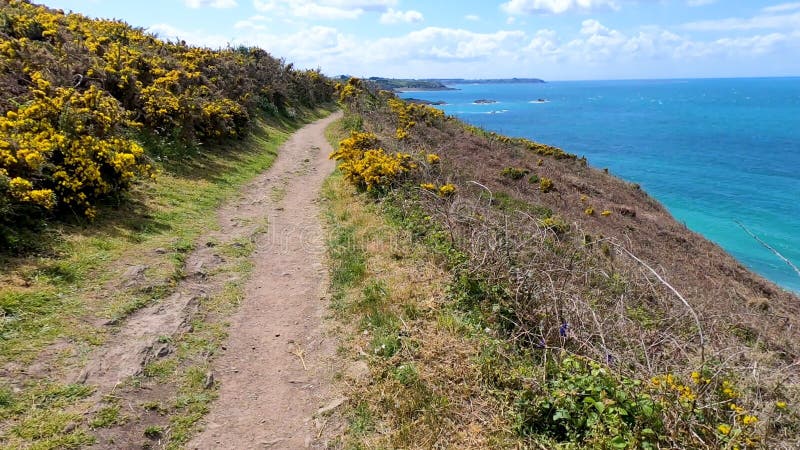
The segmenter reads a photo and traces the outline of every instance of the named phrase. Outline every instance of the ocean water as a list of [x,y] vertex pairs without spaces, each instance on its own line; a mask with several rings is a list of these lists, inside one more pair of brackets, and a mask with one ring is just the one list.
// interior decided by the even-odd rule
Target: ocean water
[[[586,157],[593,167],[605,168],[625,179],[639,184],[668,208],[675,218],[723,247],[746,266],[787,289],[800,292],[800,277],[785,263],[747,234],[736,224],[737,220],[796,265],[800,267],[800,78],[771,78],[767,79],[725,79],[553,82],[542,84],[453,85],[455,91],[407,92],[400,96],[447,102],[441,108],[469,123],[508,135],[524,137],[559,147]],[[492,104],[473,104],[476,99],[497,100]]]

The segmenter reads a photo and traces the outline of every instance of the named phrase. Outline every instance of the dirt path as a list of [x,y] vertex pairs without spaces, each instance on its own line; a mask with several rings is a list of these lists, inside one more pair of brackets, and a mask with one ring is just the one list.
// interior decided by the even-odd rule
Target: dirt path
[[331,372],[330,358],[335,354],[335,343],[327,337],[323,323],[326,307],[327,270],[324,261],[324,241],[319,219],[320,213],[317,203],[322,182],[335,166],[327,157],[331,149],[324,136],[324,127],[339,117],[338,113],[302,128],[283,146],[273,167],[257,182],[255,195],[271,194],[273,201],[268,203],[269,231],[259,238],[254,256],[254,269],[240,308],[232,318],[225,350],[214,362],[216,378],[221,384],[219,399],[213,403],[211,412],[204,420],[205,429],[186,447],[194,449],[239,449],[274,448],[289,449],[315,447],[325,421],[314,421],[314,414],[323,406],[336,404],[337,400],[330,388]]

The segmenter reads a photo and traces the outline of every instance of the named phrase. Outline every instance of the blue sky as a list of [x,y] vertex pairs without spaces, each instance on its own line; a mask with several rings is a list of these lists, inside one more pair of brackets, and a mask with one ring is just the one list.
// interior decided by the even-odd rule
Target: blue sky
[[800,2],[745,0],[505,0],[163,0],[159,1],[79,0],[45,0],[46,6],[83,13],[90,16],[121,19],[168,39],[177,39],[214,48],[229,45],[256,45],[301,67],[320,68],[328,75],[347,74],[361,76],[475,78],[502,77],[535,77],[550,80],[765,76],[800,76]]

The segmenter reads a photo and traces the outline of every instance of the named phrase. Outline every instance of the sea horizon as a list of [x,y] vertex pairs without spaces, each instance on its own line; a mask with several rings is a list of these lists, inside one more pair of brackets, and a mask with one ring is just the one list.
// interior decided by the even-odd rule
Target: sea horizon
[[[636,81],[672,81],[713,80],[737,80],[800,79],[800,74],[796,75],[774,75],[752,76],[740,76],[676,77],[654,78],[599,78],[595,79],[591,78],[583,79],[548,79],[530,76],[491,77],[477,78],[443,77],[386,77],[374,75],[358,77],[366,80],[373,77],[385,79],[404,80],[416,80],[425,81],[450,80],[459,79],[467,81],[478,80],[514,80],[541,79],[543,83],[521,81],[513,84],[538,84],[559,83],[582,82],[595,82]],[[473,83],[445,83],[445,85],[454,85],[471,84]],[[344,76],[349,77],[348,75],[338,75],[333,78]],[[398,89],[397,92],[403,92],[403,89]],[[418,89],[419,93],[426,89]],[[429,89],[434,93],[437,89]]]

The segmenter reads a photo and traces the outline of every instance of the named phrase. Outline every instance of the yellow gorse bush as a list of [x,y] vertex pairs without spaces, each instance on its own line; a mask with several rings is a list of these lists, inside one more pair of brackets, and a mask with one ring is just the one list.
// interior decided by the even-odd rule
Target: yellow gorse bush
[[394,97],[386,100],[392,112],[396,115],[399,125],[394,136],[399,140],[403,140],[407,138],[412,127],[416,125],[417,121],[421,121],[430,126],[437,120],[442,120],[445,116],[444,111],[425,105],[406,102],[398,98]]
[[339,167],[346,179],[358,187],[369,191],[386,188],[401,177],[417,167],[410,154],[397,152],[393,154],[387,153],[381,148],[376,148],[378,141],[377,137],[370,133],[352,132],[350,137],[341,141],[338,150],[331,154],[330,158],[340,161]]
[[38,5],[25,0],[5,0],[0,8],[0,208],[0,246],[18,241],[16,232],[40,223],[46,210],[61,212],[69,209],[93,218],[98,200],[124,192],[137,177],[153,173],[144,156],[145,150],[133,139],[134,135],[154,144],[153,151],[197,148],[198,141],[244,136],[253,111],[291,115],[296,105],[313,106],[332,99],[333,85],[316,70],[298,70],[258,48],[242,47],[214,50],[189,46],[182,42],[167,42],[118,20],[99,20]]
[[121,135],[119,129],[121,125],[135,126],[118,102],[94,85],[82,93],[72,88],[54,88],[38,73],[32,73],[31,78],[34,82],[34,100],[14,111],[9,111],[0,118],[0,176],[9,178],[7,195],[15,202],[27,202],[49,209],[58,204],[76,208],[89,217],[94,215],[93,203],[98,199],[126,188],[138,175],[151,172],[145,160],[142,147]]

